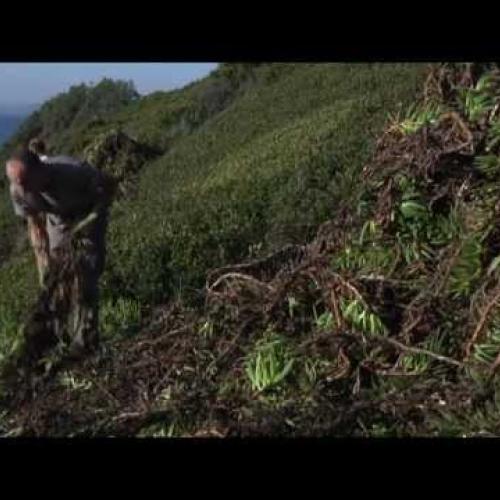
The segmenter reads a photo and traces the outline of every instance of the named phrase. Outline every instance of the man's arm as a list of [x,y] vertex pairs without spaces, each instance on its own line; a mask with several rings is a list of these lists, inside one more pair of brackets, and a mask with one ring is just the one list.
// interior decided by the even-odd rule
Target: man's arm
[[10,184],[10,193],[15,213],[26,220],[28,228],[28,235],[35,254],[36,262],[39,275],[40,285],[43,286],[50,262],[49,239],[46,229],[46,219],[44,214],[31,207],[24,199],[22,188],[14,183]]
[[35,211],[31,209],[24,199],[23,192],[21,187],[11,182],[10,187],[10,194],[15,214],[20,217],[25,218],[31,215],[35,215]]
[[27,220],[29,236],[35,255],[37,267],[39,275],[40,284],[43,288],[49,268],[50,262],[49,237],[46,228],[46,217],[42,214],[32,216],[28,216]]
[[15,183],[10,183],[10,194],[15,214],[23,218],[24,218],[46,212],[49,207],[45,201],[36,193],[24,190],[23,187]]

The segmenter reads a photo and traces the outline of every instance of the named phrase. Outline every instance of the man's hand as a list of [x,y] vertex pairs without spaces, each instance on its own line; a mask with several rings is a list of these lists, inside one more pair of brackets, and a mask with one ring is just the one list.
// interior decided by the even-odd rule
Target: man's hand
[[10,192],[11,198],[14,208],[16,215],[26,218],[32,216],[36,216],[37,211],[32,208],[28,203],[26,203],[24,195],[25,195],[24,190],[21,185],[10,183]]
[[46,289],[47,287],[50,269],[50,261],[49,264],[46,266],[39,269],[39,282],[40,286],[42,289]]
[[95,210],[73,227],[71,231],[71,235],[73,236],[80,232],[98,218],[98,214]]

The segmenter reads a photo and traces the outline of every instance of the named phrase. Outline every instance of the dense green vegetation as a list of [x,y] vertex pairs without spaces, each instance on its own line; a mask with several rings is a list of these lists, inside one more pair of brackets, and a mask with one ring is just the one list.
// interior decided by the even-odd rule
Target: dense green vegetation
[[[355,176],[365,161],[372,145],[366,132],[381,127],[387,110],[414,95],[419,72],[413,67],[366,67],[334,65],[299,66],[293,69],[285,68],[281,78],[251,87],[233,103],[194,132],[177,141],[170,151],[148,167],[141,178],[138,196],[124,208],[118,206],[110,233],[112,257],[106,278],[111,288],[120,288],[146,301],[163,301],[181,288],[200,286],[207,269],[246,258],[252,246],[260,245],[260,251],[291,241],[299,241],[312,235],[316,226],[335,211],[338,201],[356,189]],[[352,175],[342,175],[347,169]]]
[[[380,129],[388,112],[413,99],[423,67],[408,65],[304,64],[278,65],[224,65],[208,77],[181,90],[136,99],[130,85],[119,86],[119,97],[107,109],[123,102],[122,93],[133,100],[93,131],[102,133],[103,128],[123,127],[124,131],[158,148],[167,148],[165,154],[144,169],[136,196],[117,203],[113,212],[109,238],[110,259],[104,281],[105,295],[126,295],[147,303],[165,301],[180,291],[200,286],[207,269],[246,258],[256,246],[262,251],[290,241],[299,241],[312,235],[317,225],[333,213],[340,199],[348,199],[357,187],[356,175],[369,154],[374,135]],[[6,288],[0,300],[1,306],[17,315],[33,295],[32,265],[24,253],[0,267],[2,285]],[[56,123],[62,123],[66,101],[73,105],[87,89],[78,87],[46,104],[13,140],[12,144],[24,140],[42,124],[50,145],[63,144],[63,139],[55,139]],[[12,224],[20,225],[9,212],[0,218],[8,235]],[[169,147],[156,136],[172,137],[174,130],[181,134]],[[77,112],[72,108],[71,116],[90,117],[87,111]],[[76,132],[70,143],[75,144],[81,138]],[[11,210],[5,196],[5,211]]]
[[13,144],[21,142],[27,143],[32,137],[39,136],[46,139],[52,150],[58,153],[69,153],[73,151],[72,144],[85,129],[102,121],[125,106],[139,99],[139,95],[132,82],[115,81],[108,79],[104,79],[95,85],[80,84],[72,87],[66,92],[60,94],[46,102],[40,109],[35,112],[23,123],[18,132],[6,145],[6,151]]

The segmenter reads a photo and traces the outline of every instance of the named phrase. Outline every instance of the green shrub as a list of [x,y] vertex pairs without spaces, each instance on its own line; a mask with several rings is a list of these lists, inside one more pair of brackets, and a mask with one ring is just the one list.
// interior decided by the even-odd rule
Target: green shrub
[[452,295],[458,296],[470,294],[476,282],[481,275],[482,269],[481,257],[483,249],[482,245],[477,235],[472,235],[465,238],[461,245],[460,251],[455,261],[450,273],[449,286],[449,290]]
[[378,315],[371,311],[358,299],[354,299],[350,300],[342,299],[341,304],[341,309],[344,319],[357,330],[373,336],[387,334],[387,329]]
[[137,333],[141,322],[141,309],[140,305],[136,300],[120,298],[115,301],[109,299],[104,301],[101,306],[100,313],[100,325],[101,333],[104,338],[114,338],[122,336],[129,336]]
[[[251,245],[262,242],[261,252],[312,236],[317,225],[334,214],[340,200],[355,200],[360,187],[355,180],[371,150],[371,141],[367,140],[366,129],[382,127],[387,109],[413,96],[420,73],[419,66],[295,65],[294,69],[284,68],[282,76],[264,84],[250,87],[221,113],[215,115],[192,133],[177,140],[173,149],[144,169],[136,199],[115,212],[110,233],[110,265],[107,282],[119,284],[145,301],[162,301],[176,291],[201,286],[207,269],[244,259]],[[257,79],[262,68],[256,68]]]
[[292,370],[294,363],[294,359],[286,346],[284,339],[272,332],[268,332],[265,337],[257,342],[253,351],[247,357],[245,365],[245,371],[250,382],[252,389],[261,392],[276,386],[282,382]]
[[0,365],[12,350],[19,335],[19,329],[20,325],[16,317],[12,313],[11,311],[4,307],[0,308]]

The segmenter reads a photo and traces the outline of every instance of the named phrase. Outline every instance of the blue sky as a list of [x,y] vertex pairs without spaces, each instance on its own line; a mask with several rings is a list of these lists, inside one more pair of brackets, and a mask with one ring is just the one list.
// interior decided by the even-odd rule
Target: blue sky
[[75,84],[82,83],[97,82],[104,77],[119,79],[133,80],[138,91],[143,94],[158,90],[166,90],[182,86],[189,82],[204,76],[218,65],[215,63],[0,63],[0,105],[5,106],[14,105],[35,104],[40,103]]

